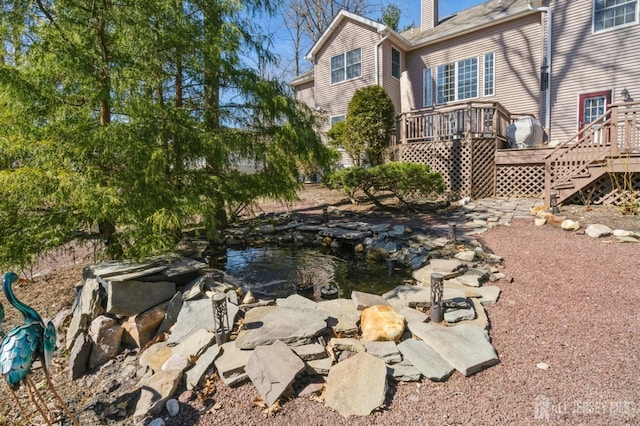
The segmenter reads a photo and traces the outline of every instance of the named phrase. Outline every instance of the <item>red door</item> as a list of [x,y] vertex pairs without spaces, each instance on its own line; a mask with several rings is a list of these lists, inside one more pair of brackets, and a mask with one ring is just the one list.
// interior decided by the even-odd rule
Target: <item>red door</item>
[[587,125],[606,112],[607,107],[611,102],[611,91],[604,91],[600,92],[596,92],[581,94],[579,97],[579,116],[578,131],[582,130]]

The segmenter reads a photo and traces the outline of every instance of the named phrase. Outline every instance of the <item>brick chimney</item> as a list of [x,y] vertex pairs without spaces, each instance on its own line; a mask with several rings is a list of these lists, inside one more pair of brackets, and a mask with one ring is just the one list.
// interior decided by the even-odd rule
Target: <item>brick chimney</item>
[[438,23],[438,0],[421,0],[421,30],[424,31],[434,28]]

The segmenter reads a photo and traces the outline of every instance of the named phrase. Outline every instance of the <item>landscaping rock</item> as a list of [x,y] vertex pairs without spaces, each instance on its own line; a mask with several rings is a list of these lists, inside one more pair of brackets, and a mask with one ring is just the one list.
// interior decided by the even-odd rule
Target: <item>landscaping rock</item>
[[239,349],[252,349],[260,345],[268,345],[278,340],[290,345],[295,346],[310,343],[313,338],[325,332],[329,315],[325,312],[316,310],[285,307],[276,307],[271,310],[258,322],[245,322],[246,330],[240,332],[235,342]]
[[96,318],[103,313],[102,305],[102,301],[99,282],[94,278],[90,278],[85,280],[80,292],[80,296],[78,302],[74,308],[71,322],[67,330],[66,337],[66,348],[69,350],[74,343],[77,336],[81,333],[87,331],[90,323]]
[[426,322],[429,317],[424,313],[412,308],[404,306],[397,312],[404,317],[406,323],[418,322],[418,323],[422,322]]
[[398,341],[401,337],[404,331],[404,318],[400,315],[390,306],[378,305],[366,309],[362,312],[361,321],[362,339],[364,342],[371,341]]
[[331,338],[327,346],[328,349],[334,351],[348,351],[356,353],[365,352],[366,350],[365,346],[358,340],[354,338]]
[[387,364],[393,364],[398,363],[402,361],[402,356],[395,342],[389,341],[374,341],[372,342],[365,342],[364,345],[368,353],[378,358],[383,360]]
[[155,372],[159,371],[164,363],[172,356],[172,348],[168,346],[167,342],[159,342],[148,347],[140,356],[139,362],[140,366],[149,368]]
[[147,282],[131,280],[125,281],[119,281],[111,280],[107,282],[107,308],[105,312],[116,315],[133,316],[172,298],[177,290],[174,282]]
[[455,369],[445,360],[430,347],[425,342],[412,339],[408,339],[398,345],[398,349],[402,354],[405,360],[411,363],[423,375],[433,381],[443,381],[447,379]]
[[316,342],[308,344],[294,347],[290,348],[304,361],[325,358],[327,355],[325,347],[319,343]]
[[413,334],[421,339],[446,361],[462,374],[466,376],[474,374],[483,369],[499,362],[497,355],[487,336],[486,332],[473,325],[463,324],[453,327],[446,327],[430,323],[417,324],[409,324],[409,328]]
[[215,334],[203,329],[199,329],[176,346],[172,348],[172,354],[179,354],[187,359],[191,359],[191,357],[199,357],[208,347],[212,345],[215,340]]
[[476,291],[478,294],[480,303],[485,306],[494,304],[498,300],[501,290],[498,286],[484,286],[476,289]]
[[178,370],[172,370],[166,371],[160,370],[148,379],[144,379],[141,384],[141,390],[134,414],[134,421],[138,422],[148,415],[154,416],[160,414],[165,408],[166,401],[173,396],[179,384],[182,377],[182,372]]
[[588,226],[585,230],[585,234],[592,238],[598,238],[606,236],[612,235],[613,231],[610,227],[600,224],[593,224]]
[[176,322],[180,311],[182,307],[183,301],[182,293],[179,290],[171,299],[168,303],[164,318],[157,331],[157,334],[161,334],[169,331],[173,326]]
[[168,303],[163,303],[146,311],[131,317],[122,324],[124,332],[123,335],[123,341],[132,346],[140,348],[144,346],[153,339],[165,317]]
[[161,370],[165,371],[174,370],[178,370],[184,372],[189,366],[189,360],[181,354],[174,354],[162,365]]
[[220,347],[216,345],[212,345],[197,359],[193,367],[186,372],[185,377],[185,382],[187,390],[192,390],[197,386],[204,375],[214,362],[220,351]]
[[397,382],[406,382],[419,381],[422,376],[420,371],[413,365],[397,364],[387,365],[387,377],[391,378]]
[[282,394],[292,383],[296,375],[304,369],[305,365],[303,361],[299,358],[282,341],[277,341],[270,345],[257,346],[248,361],[245,370],[254,385],[269,407],[274,404]]
[[386,378],[387,368],[383,361],[365,352],[357,355],[332,367],[327,378],[325,397],[325,404],[332,408],[345,417],[353,415],[366,416],[384,403],[387,386]]
[[563,230],[572,231],[577,231],[581,226],[578,222],[568,219],[566,219],[561,222],[560,226]]
[[170,417],[175,417],[178,415],[179,411],[179,403],[176,399],[170,398],[166,403],[166,410]]
[[239,383],[249,378],[245,372],[245,367],[253,351],[249,350],[242,350],[236,346],[235,342],[227,342],[221,346],[220,355],[216,358],[214,363],[218,371],[219,376],[227,386],[232,386]]
[[362,292],[358,291],[352,291],[351,296],[354,305],[359,312],[369,307],[379,305],[389,305],[388,301],[381,296],[369,293]]
[[86,333],[82,333],[77,336],[76,340],[71,350],[69,358],[69,377],[71,381],[78,379],[87,371],[88,362],[92,346],[92,341]]
[[[203,299],[184,302],[177,319],[176,323],[168,340],[170,346],[179,343],[200,329],[213,330],[215,325],[214,320],[212,302],[210,298]],[[233,326],[239,307],[227,301],[227,316],[229,325]]]
[[115,357],[119,352],[123,331],[123,327],[116,323],[114,319],[105,316],[101,316],[92,321],[89,333],[94,343],[91,349],[88,365],[90,370],[102,364]]
[[360,319],[361,312],[357,310],[352,301],[347,299],[340,298],[338,299],[328,300],[317,302],[318,310],[324,311],[330,313],[327,322],[328,326],[338,335],[349,336],[355,336],[359,330],[358,323]]
[[331,368],[333,364],[333,360],[328,357],[323,358],[311,360],[305,362],[306,366],[305,370],[307,374],[312,375],[319,375],[324,376],[328,375]]

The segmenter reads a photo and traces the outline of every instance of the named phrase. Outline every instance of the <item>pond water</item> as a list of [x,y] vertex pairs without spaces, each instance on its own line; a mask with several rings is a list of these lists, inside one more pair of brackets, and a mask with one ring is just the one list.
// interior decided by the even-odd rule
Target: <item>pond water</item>
[[411,277],[410,270],[394,266],[390,274],[386,262],[376,263],[367,262],[365,258],[357,258],[352,254],[347,258],[338,257],[314,248],[286,247],[253,247],[240,250],[228,249],[226,262],[219,266],[240,282],[244,291],[251,290],[257,298],[286,297],[296,292],[297,286],[303,281],[312,282],[315,289],[315,298],[320,299],[320,288],[327,284],[334,284],[338,289],[340,297],[349,298],[353,290],[361,291],[380,295],[402,284]]

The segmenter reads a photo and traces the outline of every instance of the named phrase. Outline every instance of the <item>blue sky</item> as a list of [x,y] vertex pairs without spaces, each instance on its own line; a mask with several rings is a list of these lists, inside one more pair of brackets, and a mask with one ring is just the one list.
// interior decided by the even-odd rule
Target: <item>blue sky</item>
[[[420,25],[420,0],[413,0],[411,1],[402,3],[398,2],[397,3],[401,10],[401,18],[399,27],[401,30],[411,24]],[[443,18],[457,12],[472,7],[488,0],[439,0],[439,18]]]

